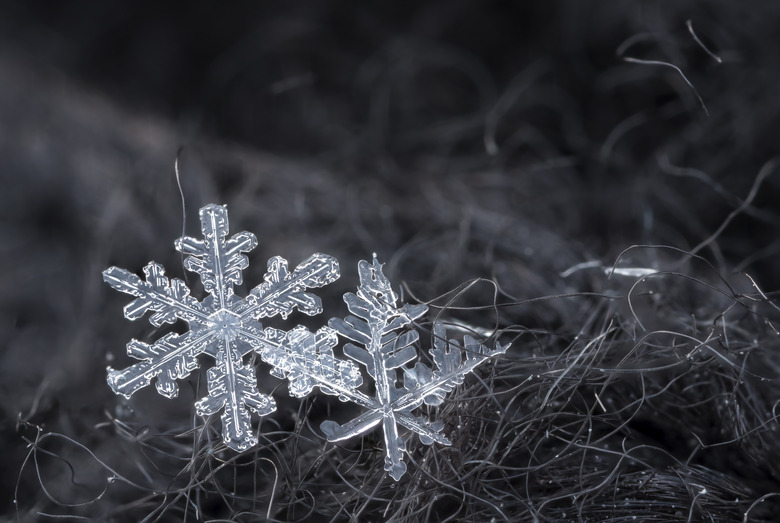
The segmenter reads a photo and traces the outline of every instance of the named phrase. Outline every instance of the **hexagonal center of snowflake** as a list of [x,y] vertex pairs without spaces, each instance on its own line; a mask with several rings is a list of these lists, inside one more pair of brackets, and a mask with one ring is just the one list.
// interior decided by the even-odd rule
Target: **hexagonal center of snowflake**
[[214,332],[214,334],[223,337],[227,337],[231,340],[236,336],[241,325],[240,317],[226,309],[222,309],[209,316],[209,326]]

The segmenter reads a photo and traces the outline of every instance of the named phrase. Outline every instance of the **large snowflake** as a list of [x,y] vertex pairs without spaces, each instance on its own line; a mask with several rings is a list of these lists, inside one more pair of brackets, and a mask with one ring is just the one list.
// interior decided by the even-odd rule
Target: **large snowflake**
[[[276,409],[273,398],[258,391],[254,369],[244,362],[244,357],[254,350],[278,346],[273,340],[267,340],[260,318],[279,315],[285,318],[295,309],[309,315],[319,314],[323,310],[319,298],[304,291],[328,284],[339,277],[338,261],[332,256],[316,253],[289,272],[287,261],[280,257],[270,258],[264,282],[256,287],[244,298],[235,295],[233,286],[242,284],[242,271],[249,265],[245,254],[257,245],[257,238],[249,232],[240,232],[228,239],[228,215],[225,206],[211,204],[200,209],[202,240],[184,236],[175,242],[176,249],[186,255],[185,268],[199,274],[208,296],[201,302],[194,298],[183,280],[166,278],[163,266],[151,261],[144,269],[145,281],[129,271],[113,266],[103,272],[104,280],[115,289],[137,297],[123,309],[125,317],[133,321],[152,311],[149,321],[157,327],[181,319],[188,323],[189,329],[183,334],[169,333],[150,345],[134,339],[127,346],[128,355],[141,361],[123,370],[108,369],[108,383],[114,391],[127,397],[156,380],[156,389],[161,395],[171,398],[178,394],[177,380],[184,378],[199,367],[198,356],[205,353],[217,361],[208,372],[208,395],[196,403],[196,412],[202,416],[221,412],[223,439],[228,447],[241,451],[256,445],[257,439],[252,432],[250,410],[263,417]],[[357,372],[345,362],[342,370],[348,374]],[[284,331],[270,330],[275,337]]]

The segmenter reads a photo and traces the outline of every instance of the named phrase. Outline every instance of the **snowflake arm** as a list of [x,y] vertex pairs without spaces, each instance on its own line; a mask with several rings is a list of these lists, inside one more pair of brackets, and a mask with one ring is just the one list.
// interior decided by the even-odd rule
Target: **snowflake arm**
[[229,231],[227,208],[222,206],[212,204],[200,209],[201,227],[204,239],[200,240],[189,237],[182,237],[175,242],[176,249],[189,257],[184,261],[185,269],[198,273],[205,289],[218,304],[218,309],[227,309],[233,294],[233,286],[242,284],[242,270],[248,267],[248,258],[243,253],[252,250],[257,244],[257,239],[253,234],[243,231],[226,240]]
[[258,392],[254,370],[243,363],[243,357],[254,350],[258,351],[267,344],[259,318],[279,315],[286,317],[296,308],[309,315],[322,311],[319,298],[306,292],[307,288],[320,287],[339,278],[338,263],[333,257],[316,253],[290,273],[283,257],[271,258],[264,281],[246,298],[235,296],[234,286],[242,283],[242,271],[249,265],[245,253],[256,247],[257,241],[253,233],[241,232],[228,238],[228,216],[226,207],[212,204],[199,210],[203,240],[184,236],[175,242],[176,249],[186,255],[185,268],[199,274],[208,296],[200,303],[193,297],[183,281],[165,277],[163,267],[153,262],[144,267],[146,281],[125,270],[113,267],[104,271],[104,280],[114,288],[137,298],[125,308],[125,316],[133,321],[151,310],[150,322],[156,326],[182,319],[188,323],[189,331],[183,334],[167,334],[151,345],[135,340],[127,345],[128,355],[141,361],[123,370],[108,369],[108,383],[116,393],[129,397],[155,379],[158,392],[165,397],[175,397],[179,391],[176,380],[184,378],[198,368],[197,356],[206,354],[215,358],[216,364],[208,373],[208,396],[196,403],[196,411],[203,416],[222,412],[223,440],[228,447],[241,451],[253,446],[257,440],[251,433],[251,410],[262,417],[276,410],[273,398]]
[[198,367],[197,356],[202,353],[210,342],[210,334],[190,331],[181,335],[170,332],[151,345],[134,339],[127,345],[127,355],[143,361],[120,371],[108,367],[108,383],[114,392],[128,398],[138,390],[149,385],[153,378],[157,378],[156,387],[158,393],[169,398],[178,396],[178,385],[175,380],[185,378]]
[[287,261],[283,258],[277,256],[269,260],[264,283],[255,287],[247,298],[248,307],[242,311],[242,316],[259,318],[273,316],[278,314],[285,318],[296,308],[301,312],[311,316],[322,312],[321,300],[317,296],[304,292],[306,288],[312,288],[321,287],[333,281],[338,277],[339,269],[337,260],[331,256],[316,253],[297,266],[293,272],[289,273]]
[[303,326],[299,326],[287,332],[266,328],[264,338],[269,342],[260,353],[263,360],[273,366],[272,375],[289,380],[289,391],[292,396],[300,398],[305,397],[317,386],[326,394],[337,395],[343,400],[358,400],[355,389],[362,384],[362,377],[356,365],[352,362],[335,358],[332,349],[338,342],[336,332],[327,327],[323,327],[313,334]]
[[505,353],[509,346],[497,343],[495,349],[491,350],[468,335],[464,336],[463,346],[456,340],[446,338],[446,330],[443,324],[436,322],[434,326],[434,337],[433,348],[429,351],[436,365],[436,371],[419,362],[412,369],[404,368],[404,387],[409,392],[395,401],[399,408],[414,408],[423,403],[433,406],[438,406],[442,404],[446,395],[456,386],[463,383],[464,378],[478,366],[492,357]]
[[227,445],[236,450],[242,451],[257,445],[257,438],[251,433],[251,415],[247,409],[250,409],[260,416],[265,416],[276,410],[276,404],[272,397],[259,392],[256,387],[256,376],[252,366],[244,365],[237,351],[231,350],[226,353],[221,351],[218,357],[217,366],[208,370],[208,396],[196,402],[196,412],[203,416],[215,414],[222,410],[223,412],[221,417],[223,438]]
[[173,323],[177,318],[187,321],[205,320],[207,316],[196,299],[190,295],[190,291],[182,280],[176,279],[170,280],[166,277],[162,266],[154,262],[150,262],[143,270],[146,277],[146,282],[136,275],[124,269],[112,267],[103,272],[103,280],[116,290],[138,297],[124,308],[124,315],[127,319],[136,320],[149,311],[155,312],[149,319],[151,324],[158,327],[165,323]]

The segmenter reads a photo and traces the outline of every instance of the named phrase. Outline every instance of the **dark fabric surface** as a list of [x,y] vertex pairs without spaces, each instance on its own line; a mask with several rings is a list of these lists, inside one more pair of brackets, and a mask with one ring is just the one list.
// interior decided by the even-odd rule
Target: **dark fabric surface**
[[[777,90],[780,8],[775,2],[393,2],[205,3],[176,7],[150,2],[81,2],[5,2],[0,8],[0,344],[0,442],[5,460],[0,477],[0,515],[23,521],[49,521],[61,514],[103,521],[386,521],[634,521],[774,521],[780,511],[779,312],[776,300],[780,181]],[[260,446],[239,456],[203,439],[219,440],[219,421],[195,417],[192,403],[204,394],[207,363],[180,386],[180,398],[162,399],[151,386],[125,401],[106,385],[106,365],[128,366],[125,345],[132,337],[151,342],[161,334],[145,320],[126,322],[121,309],[129,300],[102,283],[101,272],[112,264],[138,272],[150,259],[162,263],[172,276],[184,277],[181,256],[172,248],[182,229],[182,209],[173,167],[177,154],[186,205],[186,232],[198,236],[197,208],[211,202],[229,205],[231,231],[249,230],[259,236],[241,292],[262,281],[267,259],[278,254],[295,264],[318,250],[339,258],[343,277],[320,292],[327,317],[345,314],[341,295],[357,286],[357,262],[378,253],[387,274],[410,302],[423,301],[446,318],[475,326],[512,347],[505,356],[484,365],[430,415],[444,422],[452,447],[427,446],[406,432],[409,471],[399,484],[385,475],[382,432],[335,444],[327,443],[318,427],[324,419],[349,419],[338,399],[320,394],[296,401],[263,363],[256,363],[260,390],[275,396],[279,409],[259,423]],[[199,281],[190,274],[193,295],[204,297]],[[290,317],[315,328],[320,319]]]

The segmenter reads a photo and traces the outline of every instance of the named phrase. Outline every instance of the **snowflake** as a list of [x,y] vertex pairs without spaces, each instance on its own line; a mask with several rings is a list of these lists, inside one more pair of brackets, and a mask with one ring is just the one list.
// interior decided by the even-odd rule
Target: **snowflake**
[[214,358],[217,364],[208,370],[208,395],[195,403],[198,415],[211,415],[221,411],[223,441],[230,448],[241,452],[255,445],[258,439],[252,434],[250,410],[263,417],[277,409],[273,398],[258,391],[254,369],[242,361],[246,355],[267,345],[260,319],[279,315],[285,318],[296,308],[305,314],[314,315],[323,312],[320,299],[304,290],[326,285],[339,277],[338,261],[333,257],[318,253],[311,256],[289,273],[286,259],[275,257],[270,259],[264,281],[243,298],[234,295],[234,286],[242,283],[242,270],[248,266],[248,259],[244,254],[257,246],[257,238],[249,232],[241,232],[228,239],[228,214],[225,206],[210,204],[199,210],[203,240],[183,236],[175,242],[175,249],[188,256],[184,263],[186,269],[198,273],[208,296],[201,302],[190,295],[190,290],[182,280],[165,277],[163,266],[151,261],[144,269],[145,281],[125,269],[112,267],[103,272],[104,279],[112,288],[137,297],[123,309],[126,319],[135,320],[152,310],[149,320],[156,327],[181,319],[190,327],[184,334],[168,333],[151,345],[134,339],[127,346],[128,355],[141,361],[123,370],[108,369],[108,383],[115,393],[128,397],[154,380],[158,393],[170,399],[178,395],[178,379],[185,378],[199,367],[198,356],[204,353]]
[[[357,294],[348,293],[343,296],[351,315],[343,319],[333,318],[315,334],[300,326],[286,332],[265,328],[265,347],[259,352],[263,360],[272,365],[277,376],[289,378],[291,395],[302,398],[317,386],[324,392],[364,407],[367,411],[343,425],[330,421],[322,422],[321,428],[330,442],[340,441],[363,434],[382,424],[386,446],[385,469],[397,482],[407,470],[402,458],[406,445],[399,432],[399,425],[418,434],[423,444],[452,444],[441,432],[444,424],[415,416],[411,411],[424,404],[434,406],[440,405],[448,393],[479,365],[491,357],[504,353],[509,347],[498,344],[491,350],[468,335],[464,336],[463,345],[455,340],[447,340],[444,326],[437,321],[433,326],[433,344],[430,353],[436,366],[435,370],[418,361],[412,368],[407,365],[417,358],[416,344],[420,335],[409,325],[426,313],[427,307],[423,305],[398,304],[398,299],[375,256],[372,265],[365,261],[359,263],[360,284]],[[357,389],[362,383],[361,375],[354,363],[333,358],[332,348],[337,344],[337,333],[359,344],[347,343],[343,349],[345,355],[365,366],[368,374],[376,383],[373,397]],[[397,386],[399,368],[403,371],[403,387]]]

